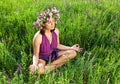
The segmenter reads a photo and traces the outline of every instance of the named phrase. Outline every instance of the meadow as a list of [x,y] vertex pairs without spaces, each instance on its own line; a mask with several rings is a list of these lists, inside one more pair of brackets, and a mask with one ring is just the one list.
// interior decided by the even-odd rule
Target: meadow
[[[120,8],[120,0],[0,0],[0,84],[120,84]],[[47,8],[49,8],[53,3],[57,9],[61,11],[60,17],[61,19],[61,23],[55,26],[60,30],[60,43],[68,46],[72,46],[73,44],[78,43],[83,49],[83,51],[77,54],[77,57],[71,61],[69,61],[62,67],[56,70],[52,73],[47,73],[42,76],[38,74],[33,75],[29,74],[29,65],[32,64],[32,56],[33,52],[32,41],[34,34],[39,30],[33,28],[33,23],[38,15],[39,12],[41,12]]]

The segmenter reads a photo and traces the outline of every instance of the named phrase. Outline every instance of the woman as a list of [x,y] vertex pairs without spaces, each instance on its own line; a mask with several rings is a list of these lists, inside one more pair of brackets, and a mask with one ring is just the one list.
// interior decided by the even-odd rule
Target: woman
[[60,45],[59,36],[59,31],[56,27],[55,29],[55,23],[58,22],[60,17],[59,16],[59,10],[58,12],[54,6],[53,7],[52,5],[51,10],[47,10],[44,12],[40,13],[38,17],[37,16],[37,20],[34,24],[35,26],[39,28],[39,30],[35,35],[33,39],[33,48],[34,52],[33,59],[33,64],[29,66],[31,74],[32,73],[35,73],[36,70],[39,70],[40,74],[43,74],[48,71],[60,67],[60,66],[65,64],[67,60],[71,60],[71,59],[75,58],[76,54],[77,56],[76,52],[79,52],[83,49],[81,48],[80,48],[78,44],[76,44],[71,47],[62,45],[61,43]]

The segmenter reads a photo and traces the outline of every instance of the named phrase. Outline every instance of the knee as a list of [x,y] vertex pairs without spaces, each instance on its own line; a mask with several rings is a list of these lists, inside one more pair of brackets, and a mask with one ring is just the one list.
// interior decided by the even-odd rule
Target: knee
[[70,60],[71,59],[75,58],[77,54],[75,50],[68,50],[67,53],[68,51],[67,56]]
[[71,50],[70,53],[72,57],[73,58],[77,56],[77,52],[75,50]]
[[73,55],[76,56],[77,54],[78,53],[74,50],[72,50]]

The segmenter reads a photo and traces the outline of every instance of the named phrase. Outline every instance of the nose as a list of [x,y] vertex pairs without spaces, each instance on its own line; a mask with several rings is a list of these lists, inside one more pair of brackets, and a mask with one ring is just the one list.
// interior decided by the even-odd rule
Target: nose
[[51,25],[53,25],[54,24],[51,20]]

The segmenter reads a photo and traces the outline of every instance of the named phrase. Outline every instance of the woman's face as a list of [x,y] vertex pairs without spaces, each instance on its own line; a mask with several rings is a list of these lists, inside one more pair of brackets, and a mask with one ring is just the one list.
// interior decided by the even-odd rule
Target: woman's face
[[45,24],[46,29],[51,30],[53,30],[55,27],[55,23],[54,18],[50,17],[50,18]]

